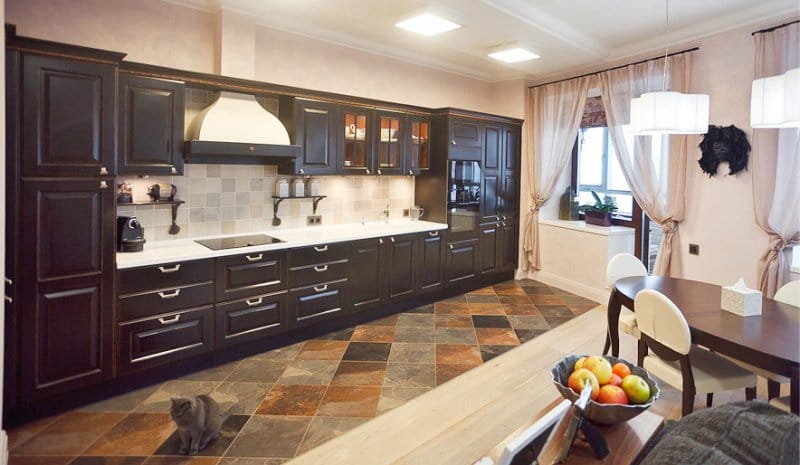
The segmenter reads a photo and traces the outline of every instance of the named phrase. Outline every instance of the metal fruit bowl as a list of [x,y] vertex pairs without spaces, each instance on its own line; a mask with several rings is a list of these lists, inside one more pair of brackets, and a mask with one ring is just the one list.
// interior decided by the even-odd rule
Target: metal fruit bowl
[[[647,403],[626,405],[618,404],[601,404],[590,400],[585,412],[585,417],[593,423],[604,425],[613,425],[630,420],[651,406],[659,398],[659,389],[657,384],[650,376],[647,371],[625,360],[610,356],[604,356],[612,365],[619,362],[623,362],[629,366],[632,373],[643,378],[650,387],[651,395]],[[565,358],[554,366],[551,370],[552,378],[556,387],[563,397],[573,402],[580,396],[567,386],[568,379],[573,370],[574,363],[584,355],[573,355]]]

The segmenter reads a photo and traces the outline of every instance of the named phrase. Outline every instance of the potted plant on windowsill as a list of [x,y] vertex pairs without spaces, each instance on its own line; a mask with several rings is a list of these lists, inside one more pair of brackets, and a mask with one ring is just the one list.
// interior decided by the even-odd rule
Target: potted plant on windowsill
[[591,224],[601,226],[611,226],[612,213],[618,209],[613,198],[606,195],[602,201],[596,192],[592,191],[591,193],[595,200],[595,205],[583,205],[579,207],[579,210],[583,211],[586,224]]

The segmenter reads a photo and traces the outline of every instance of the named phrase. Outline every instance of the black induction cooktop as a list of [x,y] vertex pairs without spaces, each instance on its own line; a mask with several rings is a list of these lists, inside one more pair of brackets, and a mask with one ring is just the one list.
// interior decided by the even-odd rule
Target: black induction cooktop
[[201,240],[194,241],[212,250],[218,250],[236,248],[276,243],[285,242],[279,239],[263,234],[256,234],[252,235],[229,237],[220,237]]

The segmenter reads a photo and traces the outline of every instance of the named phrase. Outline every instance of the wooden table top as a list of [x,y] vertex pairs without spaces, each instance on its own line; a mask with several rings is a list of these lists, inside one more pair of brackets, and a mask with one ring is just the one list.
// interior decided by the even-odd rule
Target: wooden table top
[[615,288],[627,301],[622,303],[633,310],[633,300],[637,292],[643,289],[654,289],[666,295],[681,309],[693,334],[693,342],[768,370],[790,376],[790,366],[800,364],[800,309],[768,298],[762,299],[762,314],[758,316],[743,317],[721,309],[721,287],[717,285],[684,279],[656,276],[624,278],[616,283]]

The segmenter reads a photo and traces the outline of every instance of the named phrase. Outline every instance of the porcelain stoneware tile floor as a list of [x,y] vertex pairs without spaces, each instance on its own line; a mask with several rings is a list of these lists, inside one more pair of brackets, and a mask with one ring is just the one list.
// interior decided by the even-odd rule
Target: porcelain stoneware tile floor
[[[326,335],[155,385],[10,430],[11,465],[178,465],[278,465],[497,356],[594,307],[596,303],[532,280],[506,282]],[[233,407],[233,414],[225,423],[220,437],[192,459],[178,455],[179,438],[169,415],[170,397],[192,395],[210,392],[224,410]]]

